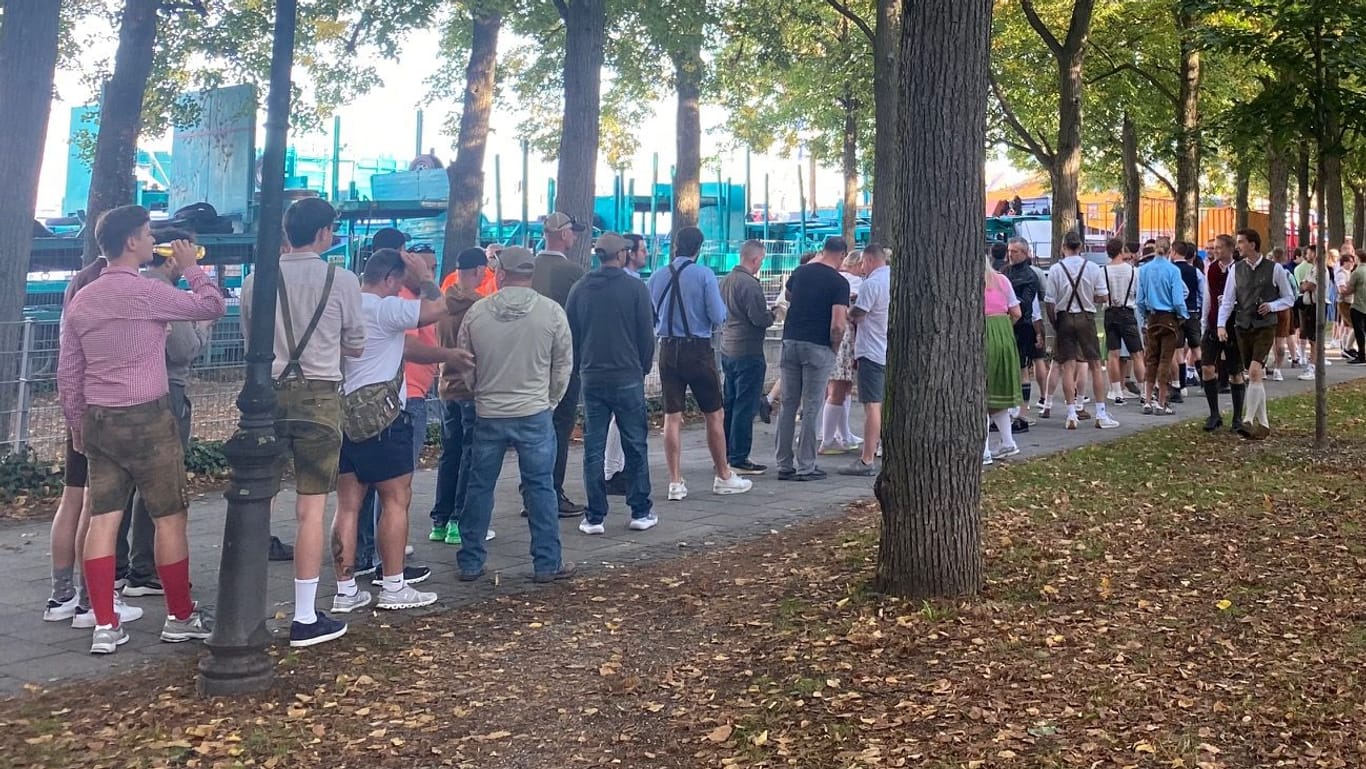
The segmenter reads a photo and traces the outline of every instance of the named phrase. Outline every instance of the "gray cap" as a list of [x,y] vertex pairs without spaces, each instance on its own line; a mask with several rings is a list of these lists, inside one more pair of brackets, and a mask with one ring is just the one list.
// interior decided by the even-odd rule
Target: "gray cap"
[[543,232],[547,233],[571,230],[578,232],[584,231],[587,227],[582,223],[578,222],[575,218],[562,212],[556,211],[548,216],[544,221],[543,226]]
[[535,268],[535,255],[528,249],[518,246],[504,248],[496,257],[499,267],[506,272],[521,275],[532,275]]
[[633,248],[632,242],[614,232],[605,232],[597,238],[594,244],[594,248],[602,253],[609,258],[613,258],[622,251],[629,250]]

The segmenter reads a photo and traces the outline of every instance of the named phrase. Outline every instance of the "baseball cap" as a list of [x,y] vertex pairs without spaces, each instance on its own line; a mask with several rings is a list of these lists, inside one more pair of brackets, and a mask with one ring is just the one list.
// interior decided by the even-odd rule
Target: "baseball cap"
[[552,232],[559,232],[570,229],[576,232],[581,232],[586,230],[586,225],[577,221],[575,218],[565,213],[556,211],[547,217],[543,224],[543,231],[547,233]]
[[487,265],[488,259],[483,248],[475,247],[471,247],[463,250],[457,255],[457,269],[463,270],[476,268]]
[[402,249],[408,239],[406,235],[401,231],[392,227],[385,227],[375,232],[372,238],[371,246],[373,250],[377,250],[386,248],[397,249]]
[[434,254],[435,252],[432,246],[429,244],[421,243],[423,244],[416,244],[408,248],[409,253],[418,254]]
[[497,257],[499,266],[506,272],[522,275],[531,275],[535,268],[535,257],[530,250],[519,246],[504,248]]
[[607,232],[598,237],[594,245],[595,249],[610,257],[615,255],[624,250],[628,250],[633,248],[632,242],[614,232]]

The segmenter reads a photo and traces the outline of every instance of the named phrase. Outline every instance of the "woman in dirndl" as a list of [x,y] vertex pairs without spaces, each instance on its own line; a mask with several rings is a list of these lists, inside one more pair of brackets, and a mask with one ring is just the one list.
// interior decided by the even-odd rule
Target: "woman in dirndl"
[[1009,410],[1018,404],[1021,393],[1020,366],[1013,325],[1021,316],[1020,303],[1008,278],[995,270],[989,256],[984,259],[985,271],[984,292],[985,327],[984,338],[987,399],[989,422],[995,425],[1001,441],[995,452],[991,452],[989,432],[984,448],[983,464],[1017,455],[1020,451],[1013,438],[1012,421]]

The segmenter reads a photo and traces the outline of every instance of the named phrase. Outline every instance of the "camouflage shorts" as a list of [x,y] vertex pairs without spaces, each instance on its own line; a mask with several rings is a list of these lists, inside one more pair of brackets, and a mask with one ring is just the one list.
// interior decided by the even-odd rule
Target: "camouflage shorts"
[[276,434],[293,460],[297,494],[306,495],[328,494],[335,489],[342,439],[342,409],[338,383],[318,380],[292,380],[276,384],[277,404],[275,414]]
[[122,513],[135,488],[140,492],[151,517],[161,517],[184,512],[188,505],[187,489],[183,450],[176,420],[171,411],[168,397],[164,396],[154,401],[130,407],[111,407],[89,406],[84,418],[84,446],[89,468],[88,489],[92,514]]

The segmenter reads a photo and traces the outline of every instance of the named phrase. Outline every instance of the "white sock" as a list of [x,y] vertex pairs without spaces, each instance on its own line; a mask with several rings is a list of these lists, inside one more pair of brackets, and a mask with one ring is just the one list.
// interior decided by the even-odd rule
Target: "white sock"
[[356,580],[353,578],[346,580],[337,580],[337,590],[339,594],[350,596],[354,596],[358,593],[358,588]]
[[1259,383],[1252,386],[1248,389],[1257,388],[1257,409],[1255,413],[1255,420],[1264,427],[1269,427],[1269,421],[1266,408],[1267,400],[1264,384]]
[[1006,410],[1001,410],[990,415],[991,420],[995,423],[1000,437],[1000,444],[1002,448],[1014,446],[1011,418]]
[[382,589],[389,592],[397,592],[403,590],[405,583],[403,573],[395,575],[384,575],[382,579]]
[[827,446],[833,444],[839,437],[840,413],[843,407],[826,403],[823,408],[822,417],[821,444]]
[[1068,405],[1068,411],[1067,418],[1074,421],[1077,417],[1078,408],[1076,403],[1072,403]]
[[1097,403],[1096,411],[1098,419],[1103,419],[1107,417],[1107,409],[1106,405],[1103,400]]
[[843,435],[847,446],[861,443],[862,439],[854,434],[850,423],[851,403],[851,396],[847,396],[841,408],[841,418]]
[[319,577],[306,580],[296,579],[294,581],[294,591],[295,609],[293,621],[305,624],[311,624],[317,621],[315,607],[316,597],[319,584]]

